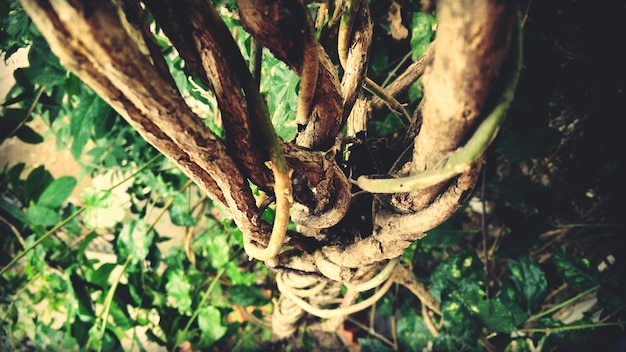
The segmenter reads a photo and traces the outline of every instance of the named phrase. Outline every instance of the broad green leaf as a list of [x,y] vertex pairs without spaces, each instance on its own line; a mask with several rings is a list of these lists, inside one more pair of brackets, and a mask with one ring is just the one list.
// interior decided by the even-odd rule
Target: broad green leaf
[[437,336],[434,340],[432,350],[434,352],[444,352],[457,351],[461,350],[461,349],[457,341],[453,335],[444,331]]
[[61,206],[67,199],[71,194],[77,183],[76,178],[68,176],[63,176],[53,181],[43,192],[39,197],[37,204],[41,206],[46,206],[50,208],[56,208]]
[[431,275],[431,292],[434,298],[441,302],[444,295],[444,293],[459,290],[464,290],[469,292],[473,291],[475,287],[484,287],[485,276],[480,259],[472,253],[462,253],[460,254],[452,255],[442,262],[439,265]]
[[373,338],[358,338],[358,343],[361,349],[361,352],[375,352],[390,351],[393,349],[388,346],[384,344],[381,340]]
[[554,260],[558,273],[567,284],[585,289],[590,288],[598,284],[599,282],[598,274],[596,269],[591,267],[590,261],[586,258],[575,258],[569,253],[565,247],[563,247],[555,253]]
[[26,217],[29,223],[35,225],[46,226],[50,226],[55,224],[60,221],[60,217],[58,212],[48,207],[37,205],[31,205],[28,209],[26,213]]
[[226,263],[226,268],[225,275],[231,280],[233,284],[238,285],[252,285],[257,278],[258,274],[251,272],[244,272],[238,267],[236,263],[232,262]]
[[200,308],[198,312],[198,323],[201,333],[201,338],[198,347],[203,348],[209,347],[221,338],[226,333],[227,329],[226,327],[222,325],[221,313],[217,308],[209,306],[209,307]]
[[210,259],[211,265],[213,268],[218,269],[224,266],[229,261],[229,257],[230,247],[227,241],[227,234],[223,233],[216,233],[207,237],[206,245]]
[[433,15],[422,12],[414,12],[412,20],[412,32],[410,41],[413,61],[417,60],[419,57],[429,46],[433,36],[432,26],[435,22],[435,18]]
[[24,125],[18,129],[15,134],[15,136],[19,138],[22,141],[26,143],[33,144],[37,144],[43,142],[44,138],[27,125]]
[[110,310],[110,314],[113,318],[117,328],[125,329],[129,329],[133,328],[133,324],[127,311],[126,310],[125,305],[120,305],[117,301],[113,300],[111,304]]
[[187,278],[182,270],[173,270],[168,272],[167,276],[166,291],[168,295],[168,304],[178,310],[180,314],[185,314],[191,311],[192,300],[190,296],[191,286]]
[[[45,246],[39,245],[32,250],[28,252],[26,257],[27,259],[26,264],[24,268],[24,272],[30,279],[37,274],[44,272],[46,251]],[[25,245],[28,246],[32,245],[36,240],[36,235],[32,235],[25,239],[26,241]],[[39,303],[35,301],[34,303]]]
[[92,322],[95,318],[93,306],[91,299],[90,293],[87,288],[87,282],[77,272],[79,271],[75,271],[70,274],[70,280],[73,290],[73,295],[78,305],[78,309],[77,314],[80,321],[87,322]]
[[547,280],[545,274],[538,264],[530,257],[526,255],[516,260],[510,260],[508,265],[510,274],[508,282],[515,288],[517,300],[527,312],[531,312],[540,306],[547,292]]
[[40,86],[45,86],[50,87],[63,84],[67,75],[67,70],[61,66],[57,57],[57,56],[52,53],[47,43],[43,37],[38,37],[34,39],[28,55],[29,67],[18,69],[32,82]]
[[233,303],[246,307],[247,306],[262,306],[268,303],[268,299],[264,297],[262,293],[258,287],[254,286],[238,285],[233,285],[235,286],[228,287],[226,291],[228,292]]
[[400,345],[403,350],[412,351],[420,351],[426,348],[429,341],[432,341],[434,337],[428,329],[422,317],[414,314],[408,314],[401,317],[397,322],[397,334]]
[[132,220],[125,223],[121,231],[117,240],[117,247],[119,251],[119,257],[125,258],[132,254],[132,263],[138,263],[146,259],[150,251],[150,247],[152,246],[155,234],[154,230],[149,227],[143,219],[136,220]]
[[79,103],[72,111],[70,117],[70,130],[73,141],[70,149],[75,159],[79,160],[81,156],[83,149],[90,138],[93,126],[93,122],[99,119],[106,119],[111,111],[110,106],[103,100],[90,90],[86,89],[83,94]]
[[482,330],[483,325],[476,315],[472,314],[465,305],[455,301],[443,301],[441,307],[444,319],[444,330],[457,341],[468,346],[476,346]]
[[175,193],[173,196],[173,202],[169,210],[170,217],[171,221],[174,225],[181,226],[193,226],[197,225],[197,221],[190,213],[188,200],[183,194],[179,193]]
[[85,203],[86,208],[83,215],[83,220],[87,228],[91,229],[112,227],[122,220],[126,213],[124,205],[120,198],[114,193],[108,190],[98,190],[90,186],[89,188],[85,188],[81,194],[81,197]]
[[267,49],[264,54],[264,59],[262,65],[262,71],[260,91],[266,96],[268,108],[270,112],[272,122],[277,134],[285,140],[292,140],[295,135],[297,127],[295,121],[295,113],[297,109],[298,93],[297,89],[299,81],[299,77],[281,61],[275,58]]
[[30,172],[25,182],[24,187],[24,192],[23,199],[24,203],[36,202],[40,195],[48,186],[54,179],[48,170],[47,171],[43,165],[41,165]]
[[115,263],[104,263],[94,271],[89,280],[92,283],[101,287],[107,287],[109,283],[109,277],[112,272],[117,266]]
[[525,321],[529,317],[518,305],[505,305],[498,297],[486,300],[482,297],[478,297],[475,301],[475,305],[471,305],[470,309],[474,309],[474,311],[485,324],[487,328],[494,332],[510,334],[517,326]]
[[7,213],[17,220],[23,223],[27,222],[28,221],[26,216],[17,205],[13,204],[8,201],[3,197],[1,197],[0,200],[0,210],[5,212]]

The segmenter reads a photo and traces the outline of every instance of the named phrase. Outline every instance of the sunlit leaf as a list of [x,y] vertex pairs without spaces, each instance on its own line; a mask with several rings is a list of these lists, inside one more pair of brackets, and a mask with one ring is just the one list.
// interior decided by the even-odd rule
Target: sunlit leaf
[[173,202],[169,210],[170,217],[171,221],[174,225],[181,226],[193,226],[197,225],[197,221],[191,214],[189,208],[189,203],[187,198],[183,194],[179,193],[175,193],[173,196]]
[[180,314],[190,313],[192,301],[190,296],[191,286],[187,278],[182,270],[173,270],[168,272],[167,279],[168,279],[165,287],[168,295],[168,304],[178,310]]
[[152,246],[155,233],[143,219],[132,220],[125,223],[119,235],[117,242],[117,246],[120,258],[125,258],[132,255],[132,262],[137,263],[146,259],[150,251],[150,247]]
[[35,205],[31,205],[28,209],[26,213],[26,217],[29,223],[35,225],[46,226],[50,226],[55,224],[60,221],[60,217],[57,211],[45,206]]
[[412,60],[417,60],[422,53],[428,48],[433,36],[432,26],[435,22],[435,19],[433,15],[422,12],[415,12],[412,19],[411,44]]
[[222,325],[221,313],[217,308],[209,306],[207,307],[200,308],[198,312],[198,323],[201,333],[201,339],[198,347],[207,347],[211,345],[221,338],[226,333],[227,329],[226,327]]
[[92,187],[88,187],[83,190],[80,197],[83,199],[86,208],[83,215],[83,220],[87,228],[91,229],[112,227],[122,220],[126,213],[124,205],[120,198],[114,193],[108,190],[99,190]]
[[56,208],[61,206],[67,199],[71,195],[77,183],[76,178],[68,176],[63,176],[56,179],[50,184],[48,186],[39,197],[37,201],[37,205],[44,206],[51,208]]
[[223,267],[229,260],[229,256],[230,248],[227,241],[227,235],[223,233],[216,233],[211,236],[207,237],[207,242],[206,244],[210,258],[211,266],[216,269]]

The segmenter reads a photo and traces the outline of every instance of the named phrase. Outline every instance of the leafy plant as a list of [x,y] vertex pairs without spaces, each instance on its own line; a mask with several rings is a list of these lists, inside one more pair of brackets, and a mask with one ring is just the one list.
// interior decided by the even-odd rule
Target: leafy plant
[[[248,350],[329,348],[315,334],[316,329],[340,333],[348,343],[358,343],[363,351],[399,350],[416,351],[569,349],[616,337],[626,304],[623,270],[612,266],[603,271],[569,237],[578,225],[560,226],[568,214],[556,210],[558,192],[549,186],[557,170],[548,170],[568,140],[567,121],[538,113],[526,87],[513,96],[519,72],[523,82],[533,71],[521,67],[521,43],[514,28],[504,40],[512,49],[495,64],[503,67],[487,85],[498,87],[485,100],[484,121],[497,121],[484,136],[476,157],[454,165],[447,162],[461,154],[432,149],[433,161],[417,152],[422,114],[429,83],[416,76],[399,89],[391,82],[414,61],[432,60],[431,43],[440,33],[439,9],[422,9],[415,3],[349,1],[341,6],[329,3],[283,3],[279,17],[291,20],[266,23],[275,33],[260,32],[246,2],[191,2],[183,14],[173,3],[139,2],[105,2],[82,8],[78,20],[90,23],[88,35],[103,35],[91,21],[121,21],[102,41],[90,40],[83,45],[106,45],[121,33],[135,33],[127,47],[142,48],[133,62],[109,52],[110,70],[87,69],[100,60],[87,48],[81,66],[66,56],[67,70],[52,52],[63,53],[51,34],[38,29],[17,0],[0,0],[0,48],[6,60],[22,47],[28,50],[29,66],[14,71],[15,82],[3,104],[0,141],[14,137],[35,145],[53,136],[59,149],[67,149],[82,168],[79,175],[55,177],[43,166],[19,164],[4,166],[0,173],[0,308],[0,349],[83,350]],[[442,189],[437,182],[396,194],[381,194],[380,182],[403,174],[420,157],[428,172],[454,169]],[[463,150],[487,124],[478,120],[450,149]],[[83,177],[111,177],[109,184],[82,189],[79,197],[71,197]],[[566,319],[578,302],[595,298],[600,309]],[[363,125],[348,115],[363,101],[374,113]],[[388,20],[393,7],[396,25],[406,27],[406,37],[390,40]],[[432,217],[414,219],[449,194],[457,196]],[[373,196],[358,187],[360,175],[380,185]],[[42,136],[29,126],[36,119],[51,131]],[[177,231],[163,233],[156,224],[167,218]],[[318,95],[307,99],[302,87],[309,87],[313,76]],[[296,120],[299,111],[308,104],[308,121]],[[257,255],[268,251],[277,237],[279,249],[267,257]],[[541,115],[531,128],[525,127],[529,115]],[[213,38],[180,36],[176,33],[203,33]],[[198,13],[211,17],[196,29]],[[175,236],[183,237],[181,245],[165,245]],[[332,116],[339,124],[316,125]],[[290,188],[275,188],[285,176]],[[290,212],[295,222],[279,223]],[[320,321],[304,315],[304,311],[325,318]],[[131,73],[118,63],[135,64]],[[296,334],[286,342],[271,339]],[[432,196],[420,211],[417,204]],[[512,99],[507,121],[501,122]],[[353,122],[364,128],[355,134]],[[432,145],[453,137],[441,136]],[[146,87],[128,81],[131,76]]]

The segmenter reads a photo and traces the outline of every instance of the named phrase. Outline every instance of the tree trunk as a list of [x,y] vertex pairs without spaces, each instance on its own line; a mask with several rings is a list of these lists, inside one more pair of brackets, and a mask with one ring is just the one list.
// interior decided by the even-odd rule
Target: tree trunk
[[[378,285],[388,288],[397,273],[399,281],[423,294],[416,281],[407,277],[407,271],[394,270],[398,258],[409,245],[451,216],[471,194],[482,164],[482,152],[453,176],[424,188],[393,194],[352,200],[352,186],[338,165],[345,163],[341,130],[349,118],[362,121],[354,126],[363,126],[372,102],[364,97],[362,86],[366,80],[372,32],[367,0],[355,0],[335,27],[336,36],[328,35],[319,43],[307,8],[298,0],[238,0],[237,5],[244,28],[301,76],[298,135],[294,142],[277,140],[274,132],[259,132],[267,122],[267,106],[250,90],[252,78],[232,38],[211,2],[196,1],[147,0],[145,9],[136,1],[68,1],[22,0],[22,4],[65,67],[77,75],[124,117],[144,138],[186,173],[211,199],[229,210],[248,242],[261,249],[278,240],[278,248],[288,243],[294,250],[271,253],[267,262],[279,272],[278,283],[283,294],[274,312],[276,338],[288,337],[303,309],[325,317],[342,317],[367,305],[353,303],[360,292]],[[421,130],[390,172],[391,177],[415,176],[439,168],[479,130],[480,124],[502,106],[501,93],[514,79],[516,43],[516,8],[511,2],[499,0],[463,1],[443,0],[437,2],[437,40],[420,60],[390,86],[388,94],[397,95],[414,82],[425,68],[423,80],[424,100],[415,116],[422,116]],[[213,134],[186,104],[176,87],[145,18],[145,10],[150,12],[195,76],[215,93],[224,122],[225,141]],[[264,163],[284,156],[287,166],[282,173],[290,175],[289,195],[295,202],[292,217],[299,231],[280,234],[262,219],[248,180],[267,193],[281,197],[278,175]],[[333,284],[319,284],[328,280],[345,284],[349,291],[340,307],[332,312],[315,308],[315,300],[297,296],[306,288],[325,286],[316,303],[323,305],[324,292],[338,294]],[[334,63],[325,48],[338,48],[340,60]],[[358,218],[371,219],[369,226],[356,226],[351,222]],[[375,198],[371,208],[358,203]],[[387,263],[386,269],[374,275],[380,263]],[[380,108],[379,98],[374,99],[374,108]],[[430,309],[438,309],[427,296]]]

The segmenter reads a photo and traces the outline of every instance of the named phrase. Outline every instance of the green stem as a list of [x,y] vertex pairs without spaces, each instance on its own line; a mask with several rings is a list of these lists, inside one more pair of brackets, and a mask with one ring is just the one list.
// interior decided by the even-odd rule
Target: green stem
[[598,289],[600,286],[595,286],[591,288],[553,307],[545,311],[541,312],[536,315],[530,317],[526,322],[531,322],[537,320],[558,310],[578,300],[582,297]]
[[[10,268],[30,251],[32,250],[57,231],[83,212],[87,208],[84,206],[82,206],[68,217],[62,221],[56,224],[52,229],[47,232],[17,255],[4,267],[0,271],[0,276],[4,275],[8,270]],[[118,187],[125,182],[134,177],[148,167],[158,159],[163,156],[159,154],[151,159],[145,164],[130,175],[121,181],[106,190],[110,191]]]
[[46,88],[45,84],[44,86],[40,87],[40,88],[36,94],[35,98],[29,109],[24,117],[18,124],[11,132],[8,136],[13,136],[26,122],[33,112],[41,97]]
[[54,226],[52,229],[47,232],[17,255],[4,267],[0,271],[0,276],[1,276],[18,261],[26,255],[30,251],[40,244],[54,233],[64,226],[77,216],[83,212],[87,208],[83,206],[77,210],[68,217]]
[[483,154],[486,149],[495,137],[513,99],[522,65],[522,34],[518,18],[517,33],[512,48],[512,53],[513,64],[509,71],[505,86],[500,101],[478,127],[471,138],[466,144],[450,154],[441,167],[431,169],[418,174],[405,177],[383,179],[364,176],[358,177],[357,184],[363,190],[374,193],[401,193],[420,190],[438,184],[464,172],[469,171],[479,156]]
[[245,97],[253,128],[257,131],[261,143],[267,152],[270,160],[273,164],[277,166],[281,173],[287,173],[288,169],[281,145],[272,123],[267,105],[261,95],[257,86],[230,32],[220,16],[212,2],[208,1],[211,19],[214,23],[217,37],[222,39],[220,42],[223,50],[222,54],[232,63],[233,67],[245,93]]
[[[112,284],[107,294],[104,304],[104,311],[102,315],[102,325],[98,336],[103,339],[105,333],[111,306],[116,290],[125,272],[132,260],[133,257],[131,253],[127,258],[125,262],[122,267],[122,269],[119,274],[115,279]],[[91,340],[92,336],[86,345],[90,346],[92,341]],[[102,349],[102,343],[100,343],[98,350],[101,351]]]
[[180,338],[186,336],[186,335],[195,319],[196,319],[199,313],[199,308],[205,306],[209,298],[212,291],[225,271],[225,267],[221,267],[218,271],[216,275],[212,280],[209,286],[205,292],[198,306],[198,309],[195,309],[192,315],[182,331],[178,336],[173,348],[171,351],[175,352],[182,341],[180,341]]
[[549,328],[524,328],[515,330],[514,332],[520,332],[531,333],[536,332],[549,334],[553,332],[562,332],[566,331],[586,329],[602,327],[613,326],[618,326],[621,324],[617,322],[611,323],[594,323],[575,325],[566,326]]

